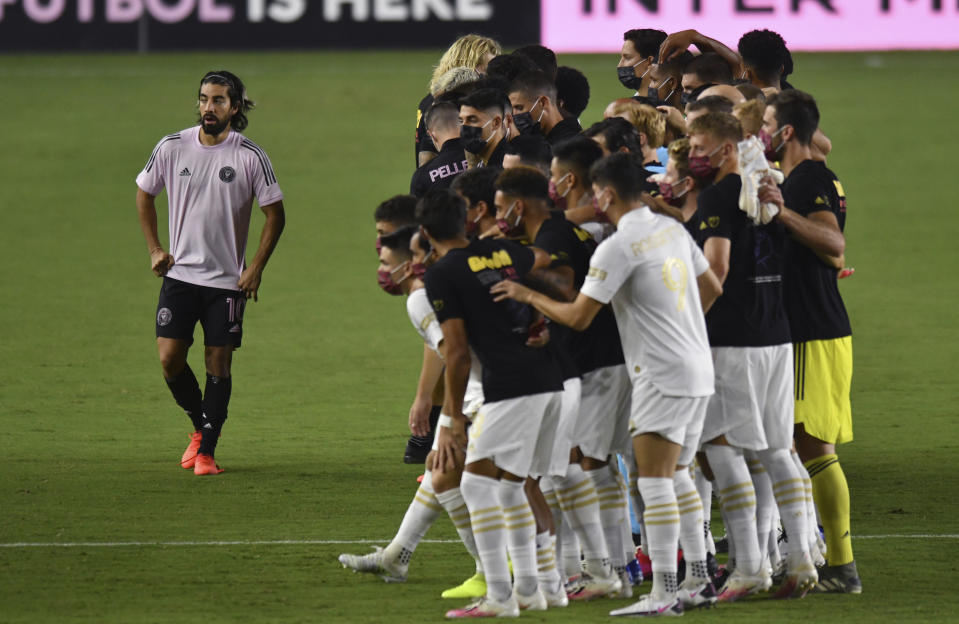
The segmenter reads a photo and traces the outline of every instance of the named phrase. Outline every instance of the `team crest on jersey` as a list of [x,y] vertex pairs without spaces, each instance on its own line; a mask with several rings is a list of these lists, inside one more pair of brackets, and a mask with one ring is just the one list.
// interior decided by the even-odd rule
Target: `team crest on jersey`
[[442,311],[442,310],[444,306],[444,301],[441,299],[436,299],[438,300],[433,300],[432,304],[435,311],[438,312]]
[[157,316],[157,325],[162,327],[168,325],[172,320],[172,311],[168,308],[163,308],[159,309]]
[[710,228],[714,228],[718,227],[720,222],[720,218],[717,216],[710,216],[707,220],[708,225]]
[[232,183],[236,176],[236,172],[231,166],[226,166],[221,168],[219,172],[219,176],[220,180],[226,183]]

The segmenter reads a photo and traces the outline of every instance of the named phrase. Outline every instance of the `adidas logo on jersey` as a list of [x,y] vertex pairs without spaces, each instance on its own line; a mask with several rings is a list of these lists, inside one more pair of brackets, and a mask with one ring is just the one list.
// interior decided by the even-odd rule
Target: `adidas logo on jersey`
[[184,176],[191,176],[191,173],[188,168],[185,167],[179,174],[179,176],[183,177]]

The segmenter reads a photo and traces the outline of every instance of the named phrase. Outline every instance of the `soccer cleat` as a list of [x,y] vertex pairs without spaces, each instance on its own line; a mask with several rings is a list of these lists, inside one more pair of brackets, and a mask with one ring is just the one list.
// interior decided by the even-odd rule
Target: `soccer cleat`
[[386,582],[406,582],[408,565],[402,565],[395,561],[386,559],[385,551],[380,547],[376,547],[374,552],[364,555],[341,554],[338,559],[343,566],[356,572],[371,573],[378,575]]
[[486,594],[487,588],[484,574],[477,573],[456,587],[445,590],[441,593],[441,598],[448,599],[463,599],[480,598]]
[[609,616],[682,616],[684,612],[682,603],[677,596],[671,599],[655,598],[650,594],[642,596],[637,602],[627,607],[610,611]]
[[500,617],[519,617],[519,607],[514,594],[505,601],[496,601],[487,597],[483,597],[461,609],[455,609],[448,611],[445,615],[448,619],[469,618]]
[[409,464],[425,464],[426,459],[432,448],[432,437],[411,436],[408,441],[404,453],[404,463]]
[[706,559],[707,571],[711,578],[715,580],[719,573],[720,567],[716,558],[714,554],[707,552]]
[[538,588],[531,596],[524,596],[514,589],[513,594],[515,597],[519,610],[532,611],[547,611],[548,602],[542,590]]
[[641,546],[636,548],[635,555],[636,559],[640,565],[640,571],[645,578],[652,578],[652,566],[650,557],[643,551]]
[[216,475],[225,472],[216,463],[212,455],[199,453],[195,457],[194,472],[195,475]]
[[618,575],[612,573],[605,577],[596,577],[584,574],[578,582],[567,589],[567,596],[569,601],[588,601],[600,597],[614,595],[618,593],[622,590],[622,584]]
[[755,594],[765,590],[767,581],[769,578],[768,571],[761,567],[760,572],[755,576],[743,574],[738,568],[733,571],[726,581],[718,597],[718,602],[732,602],[749,595]]
[[801,598],[817,584],[818,576],[815,568],[808,553],[797,553],[788,557],[786,574],[782,583],[775,595],[778,598]]
[[818,582],[813,589],[813,593],[827,593],[858,594],[862,593],[862,584],[854,561],[847,564],[836,566],[825,566],[819,569]]
[[569,602],[565,587],[561,586],[556,592],[552,592],[542,591],[546,601],[548,608],[563,608],[568,606]]
[[712,582],[698,582],[692,578],[688,578],[681,584],[677,593],[677,597],[685,608],[708,608],[716,604],[718,600],[718,594]]
[[195,461],[202,438],[202,433],[198,431],[195,431],[190,434],[190,442],[183,454],[180,463],[182,468],[187,469],[194,469]]

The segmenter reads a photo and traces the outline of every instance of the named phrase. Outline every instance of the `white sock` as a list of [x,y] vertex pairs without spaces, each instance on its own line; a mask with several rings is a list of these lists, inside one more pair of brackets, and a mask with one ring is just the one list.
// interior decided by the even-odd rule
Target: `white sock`
[[579,539],[586,565],[586,571],[592,575],[606,576],[610,573],[609,564],[609,554],[601,523],[598,498],[592,481],[585,473],[579,463],[569,464],[566,476],[562,478],[554,478],[554,484],[564,515]]
[[433,491],[430,473],[427,471],[411,502],[395,536],[389,545],[384,550],[388,558],[398,560],[400,564],[407,565],[418,544],[443,510],[437,500]]
[[499,490],[499,501],[505,521],[508,552],[513,568],[514,587],[521,595],[528,596],[534,594],[537,588],[536,537],[535,520],[524,489],[524,483],[501,479]]
[[492,478],[464,471],[461,482],[460,489],[470,513],[470,519],[478,554],[482,561],[487,583],[487,595],[494,600],[503,601],[509,599],[512,591],[511,578],[507,561],[506,526],[499,500],[499,481]]
[[703,507],[704,529],[704,536],[706,540],[707,551],[715,555],[715,545],[710,528],[711,522],[712,494],[713,490],[712,482],[707,479],[703,471],[699,465],[695,462],[694,475],[694,483]]
[[790,547],[790,554],[796,556],[809,553],[807,540],[803,539],[808,529],[807,521],[805,517],[806,504],[804,484],[787,449],[767,449],[758,453],[770,476],[772,483],[772,489],[787,536],[791,539],[796,535],[797,548]]
[[436,498],[439,503],[446,511],[466,549],[474,559],[476,563],[476,570],[477,574],[483,574],[483,568],[481,560],[478,555],[476,545],[471,526],[469,513],[459,487],[436,494]]
[[546,592],[553,593],[559,591],[562,583],[556,560],[555,548],[556,538],[547,531],[536,534],[535,538],[538,582],[539,586]]
[[639,477],[638,487],[645,504],[644,516],[649,543],[644,545],[652,562],[653,576],[652,595],[668,600],[675,596],[677,589],[677,547],[680,534],[680,517],[673,480],[668,478],[648,477]]
[[818,541],[819,535],[817,513],[813,496],[811,479],[807,470],[796,452],[791,452],[790,455],[803,483],[806,502],[806,523],[807,527],[805,541],[811,553],[818,547]]
[[765,561],[769,555],[768,550],[769,537],[772,530],[772,519],[773,511],[776,505],[772,490],[772,484],[768,475],[756,453],[746,451],[745,456],[753,485],[756,499],[756,510],[757,540],[760,551],[760,560]]
[[[575,531],[569,523],[569,515],[563,514],[563,520],[558,538],[558,544],[560,544],[561,558],[564,579],[568,579],[580,574],[582,569],[582,554],[579,540]],[[559,559],[560,555],[558,552],[557,556]]]
[[[742,450],[726,445],[706,444],[705,449],[719,489],[720,501],[724,514],[729,542],[735,542],[735,568],[747,575],[754,576],[759,573],[761,561],[756,524],[756,501],[754,489]],[[734,552],[731,544],[730,553]]]
[[606,541],[610,564],[617,573],[625,569],[626,561],[622,527],[623,515],[627,508],[626,496],[615,476],[610,465],[593,470],[584,470],[585,474],[590,478],[597,493],[599,501],[600,519],[603,529],[604,537]]
[[552,481],[548,476],[543,476],[540,481],[540,488],[549,507],[553,518],[553,524],[556,533],[553,537],[555,562],[559,576],[565,579],[565,574],[562,556],[561,541],[558,536],[562,535],[563,514],[558,501]]
[[703,523],[703,508],[696,489],[688,469],[676,471],[673,481],[680,517],[680,541],[687,566],[687,575],[703,582],[709,582],[709,577],[706,567],[706,548],[705,539],[702,531]]

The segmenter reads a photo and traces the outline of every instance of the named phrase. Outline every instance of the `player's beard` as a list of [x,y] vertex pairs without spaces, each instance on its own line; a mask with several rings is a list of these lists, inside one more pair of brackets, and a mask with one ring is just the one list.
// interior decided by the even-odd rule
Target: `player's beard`
[[217,118],[215,124],[208,124],[205,117],[201,116],[198,121],[204,133],[212,136],[216,136],[223,132],[226,129],[230,122],[229,118],[222,120]]

